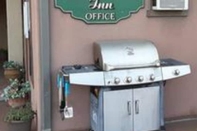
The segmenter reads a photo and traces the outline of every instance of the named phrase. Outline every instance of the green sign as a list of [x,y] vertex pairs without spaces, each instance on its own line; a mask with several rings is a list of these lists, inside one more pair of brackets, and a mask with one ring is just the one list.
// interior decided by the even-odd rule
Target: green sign
[[145,0],[55,0],[55,5],[56,7],[61,9],[62,11],[66,13],[70,13],[73,18],[81,20],[87,23],[116,23],[121,20],[130,17],[131,14],[138,11],[139,9],[143,7],[144,1]]

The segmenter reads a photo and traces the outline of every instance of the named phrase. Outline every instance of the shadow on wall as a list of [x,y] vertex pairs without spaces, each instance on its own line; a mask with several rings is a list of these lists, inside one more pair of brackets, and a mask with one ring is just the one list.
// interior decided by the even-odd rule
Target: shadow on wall
[[6,0],[0,0],[0,61],[1,63],[3,59],[4,62],[5,58],[6,55],[4,54],[7,54],[8,45],[7,44],[7,17],[6,13],[7,15],[6,10]]
[[4,49],[0,49],[0,64],[1,66],[3,62],[8,60],[8,51]]

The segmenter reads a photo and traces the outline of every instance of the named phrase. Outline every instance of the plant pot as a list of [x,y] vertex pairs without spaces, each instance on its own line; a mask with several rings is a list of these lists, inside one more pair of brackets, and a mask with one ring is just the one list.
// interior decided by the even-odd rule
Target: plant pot
[[21,75],[19,70],[17,69],[10,68],[6,68],[5,70],[4,68],[4,74],[5,78],[10,79],[16,79],[20,78],[20,74]]
[[6,125],[8,125],[8,131],[31,131],[31,126],[32,120],[30,120],[25,122],[21,121],[14,121],[10,122]]
[[25,98],[20,98],[10,99],[8,100],[8,104],[13,108],[17,108],[25,105],[27,101],[27,100],[26,96]]

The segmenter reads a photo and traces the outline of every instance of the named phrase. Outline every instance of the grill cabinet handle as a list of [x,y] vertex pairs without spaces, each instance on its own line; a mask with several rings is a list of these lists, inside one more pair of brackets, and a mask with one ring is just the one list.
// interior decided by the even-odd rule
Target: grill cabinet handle
[[139,114],[139,100],[136,100],[135,103],[135,113],[138,114]]
[[128,101],[127,104],[128,115],[131,115],[131,101]]

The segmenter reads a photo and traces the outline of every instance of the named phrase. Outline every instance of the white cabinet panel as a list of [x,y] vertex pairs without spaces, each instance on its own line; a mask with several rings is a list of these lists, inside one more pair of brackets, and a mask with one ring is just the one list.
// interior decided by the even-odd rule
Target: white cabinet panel
[[134,89],[133,92],[133,98],[134,104],[133,102],[134,112],[134,131],[143,131],[156,130],[160,129],[160,87],[158,86],[153,86],[155,87],[142,88]]
[[132,105],[133,103],[132,94],[132,90],[130,89],[128,90],[120,90],[104,92],[104,113],[104,131],[132,131],[133,129],[133,109]]

